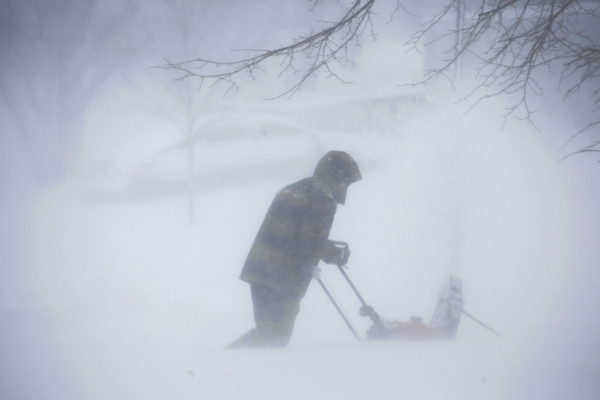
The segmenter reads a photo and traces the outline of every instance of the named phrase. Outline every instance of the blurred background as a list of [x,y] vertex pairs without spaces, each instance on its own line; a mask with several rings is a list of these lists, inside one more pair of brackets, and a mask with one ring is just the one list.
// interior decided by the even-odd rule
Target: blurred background
[[[297,69],[287,68],[285,59],[267,59],[258,70],[238,74],[233,81],[200,80],[170,66],[199,58],[227,63],[293,43],[341,20],[355,1],[123,0],[0,0],[0,398],[5,399],[321,398],[508,399],[596,399],[600,391],[596,378],[600,369],[600,270],[599,159],[591,145],[597,142],[595,78],[564,98],[576,75],[560,76],[561,70],[538,70],[525,107],[509,113],[523,99],[522,91],[497,91],[503,82],[486,83],[477,50],[485,51],[485,40],[457,56],[457,28],[476,2],[376,0],[360,36],[344,49],[344,57],[309,75],[298,91],[293,91],[310,59],[298,58]],[[312,285],[303,303],[289,350],[228,352],[222,348],[254,325],[248,285],[237,279],[248,250],[274,195],[284,186],[310,175],[319,159],[329,150],[345,150],[357,160],[364,178],[350,188],[346,205],[339,207],[330,238],[349,242],[352,252],[348,272],[366,300],[385,318],[405,321],[415,314],[430,320],[438,293],[452,273],[463,281],[465,309],[504,334],[500,339],[464,317],[456,341],[435,343],[356,343],[318,286]],[[358,315],[359,303],[337,272],[323,265],[323,272],[360,334],[370,325]],[[591,43],[599,36],[594,13],[576,20]],[[452,58],[455,62],[435,79],[425,80]],[[583,9],[595,12],[596,2],[581,2]],[[194,73],[202,63],[182,64]],[[447,10],[431,28],[427,23]]]

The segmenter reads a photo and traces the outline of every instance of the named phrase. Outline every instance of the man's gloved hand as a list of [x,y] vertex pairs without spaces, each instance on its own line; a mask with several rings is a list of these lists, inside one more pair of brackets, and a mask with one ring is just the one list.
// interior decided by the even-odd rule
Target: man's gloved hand
[[337,245],[335,242],[328,240],[324,246],[321,253],[321,260],[328,264],[346,265],[349,259],[350,255],[350,251],[348,245],[344,243],[343,245]]

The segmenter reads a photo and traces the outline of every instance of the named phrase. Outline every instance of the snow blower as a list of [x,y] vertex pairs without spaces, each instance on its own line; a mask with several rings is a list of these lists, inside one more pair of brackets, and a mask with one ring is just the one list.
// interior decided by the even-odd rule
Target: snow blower
[[[441,339],[451,339],[455,337],[460,321],[462,313],[463,314],[500,337],[499,333],[470,314],[463,310],[462,289],[462,280],[450,275],[448,283],[440,293],[437,302],[430,325],[423,323],[421,317],[413,316],[407,323],[393,320],[387,320],[380,317],[373,307],[367,304],[347,274],[343,265],[336,265],[358,298],[362,305],[359,312],[361,316],[370,318],[374,324],[366,332],[367,340],[418,340]],[[355,337],[360,341],[361,339],[322,281],[320,277],[316,277],[318,282]],[[333,242],[337,246],[349,252],[349,245],[344,242]]]

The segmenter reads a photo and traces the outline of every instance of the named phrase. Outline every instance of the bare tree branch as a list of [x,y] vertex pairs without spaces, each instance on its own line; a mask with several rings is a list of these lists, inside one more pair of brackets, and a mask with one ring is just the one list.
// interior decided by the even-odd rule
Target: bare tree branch
[[[342,18],[338,21],[328,23],[329,26],[314,34],[296,39],[292,44],[272,50],[251,50],[259,53],[254,56],[235,61],[225,62],[213,61],[201,58],[179,63],[167,62],[158,68],[173,69],[184,73],[180,80],[192,77],[200,79],[201,83],[208,82],[212,84],[225,82],[230,85],[229,90],[237,88],[236,78],[240,75],[247,75],[254,78],[257,71],[262,71],[265,61],[272,59],[280,59],[280,75],[289,72],[300,76],[297,81],[290,89],[272,98],[277,98],[293,94],[299,90],[306,80],[321,70],[325,71],[329,77],[333,77],[347,84],[333,69],[333,65],[346,66],[349,62],[347,53],[349,44],[357,42],[367,29],[372,28],[371,21],[372,10],[375,0],[355,0]],[[300,66],[298,60],[309,60],[307,64]],[[319,5],[322,0],[314,0],[313,8]],[[221,68],[224,72],[217,72]]]
[[[597,106],[595,113],[600,110],[600,45],[598,32],[592,31],[600,19],[600,0],[445,0],[442,10],[431,18],[408,42],[416,51],[421,43],[429,44],[451,38],[455,40],[441,66],[428,72],[422,84],[440,77],[452,78],[450,72],[454,72],[464,56],[472,57],[480,63],[475,69],[477,84],[463,99],[478,97],[475,104],[492,97],[504,94],[517,95],[518,99],[507,108],[505,118],[511,116],[523,119],[535,126],[533,117],[536,111],[531,104],[532,96],[544,96],[544,89],[539,72],[548,71],[556,77],[565,99],[579,92],[586,92]],[[168,61],[158,68],[172,69],[184,73],[179,79],[196,78],[209,84],[226,83],[230,90],[236,90],[239,76],[256,78],[255,73],[263,70],[266,60],[280,59],[280,75],[289,72],[298,76],[296,83],[286,91],[272,98],[295,94],[308,79],[323,70],[328,76],[344,81],[335,71],[336,66],[344,66],[351,62],[348,58],[349,45],[359,45],[359,39],[368,29],[372,33],[372,10],[376,0],[353,0],[340,20],[326,23],[327,27],[309,36],[297,38],[289,45],[270,50],[253,50],[257,55],[232,61],[213,61],[202,58],[176,63]],[[437,35],[430,43],[425,43],[425,38],[437,26],[457,15],[455,28]],[[399,10],[407,12],[402,1],[398,0],[395,9],[391,13],[390,22]],[[584,130],[600,124],[600,117],[590,122]],[[322,4],[322,0],[310,0],[312,10]]]
[[[600,45],[597,38],[584,29],[600,21],[600,4],[596,1],[564,0],[484,0],[472,10],[467,10],[463,27],[460,31],[452,30],[441,36],[460,35],[457,52],[445,60],[440,68],[428,72],[425,82],[447,74],[459,61],[462,56],[468,54],[480,62],[477,72],[478,84],[465,98],[469,98],[484,89],[491,90],[491,94],[480,97],[478,101],[502,94],[520,94],[520,99],[508,108],[505,117],[524,111],[524,119],[535,125],[532,117],[535,112],[530,105],[531,96],[540,96],[544,94],[543,87],[537,79],[539,71],[544,69],[558,75],[558,81],[568,85],[564,91],[565,99],[585,88],[596,87],[592,91],[591,97],[596,104],[600,103]],[[452,15],[462,0],[450,0],[442,11],[431,19],[408,43],[415,47],[420,42],[424,42],[425,34],[444,18]],[[585,130],[597,125],[600,121],[589,123]],[[482,51],[477,45],[483,45]]]

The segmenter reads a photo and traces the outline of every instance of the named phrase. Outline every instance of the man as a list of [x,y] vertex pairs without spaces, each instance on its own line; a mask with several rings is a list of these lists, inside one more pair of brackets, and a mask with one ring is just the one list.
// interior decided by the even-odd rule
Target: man
[[285,187],[276,195],[258,232],[242,270],[240,279],[250,284],[256,327],[229,345],[228,348],[249,347],[286,347],[289,343],[301,300],[306,292],[318,263],[322,259],[325,263],[346,265],[350,252],[335,246],[333,242],[328,240],[337,205],[345,203],[348,186],[362,178],[357,164],[347,153],[340,151],[329,151],[319,162],[312,177],[306,178]]

